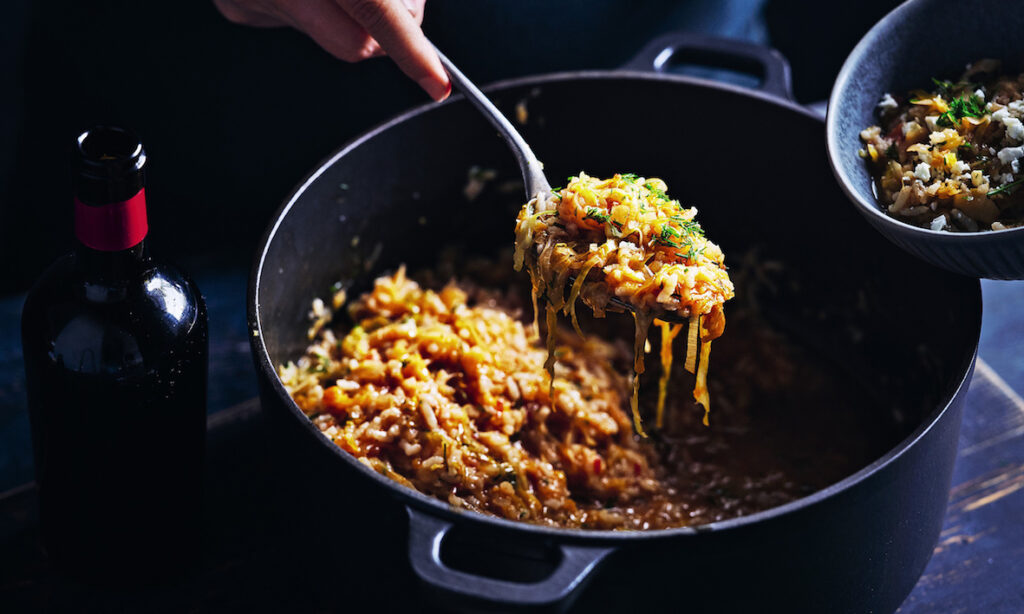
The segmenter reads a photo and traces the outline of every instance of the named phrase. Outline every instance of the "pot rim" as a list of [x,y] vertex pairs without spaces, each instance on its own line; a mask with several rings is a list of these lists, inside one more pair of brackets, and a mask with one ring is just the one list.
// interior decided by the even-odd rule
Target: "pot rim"
[[[263,234],[249,279],[247,303],[251,350],[260,373],[269,380],[274,394],[284,402],[288,410],[321,445],[327,446],[352,469],[383,487],[405,504],[434,516],[454,523],[467,522],[511,532],[521,531],[566,542],[613,545],[729,531],[785,516],[824,501],[862,482],[899,458],[938,423],[969,382],[974,369],[981,329],[981,281],[973,280],[978,308],[972,326],[973,347],[956,371],[962,374],[932,410],[911,433],[876,460],[852,474],[820,490],[785,504],[753,514],[702,525],[650,530],[601,530],[551,527],[512,520],[456,508],[445,502],[398,483],[374,471],[340,448],[327,440],[295,403],[284,387],[271,360],[263,338],[260,306],[257,300],[257,291],[269,247],[287,213],[311,184],[339,159],[392,127],[441,107],[463,101],[461,94],[440,103],[425,103],[402,113],[357,136],[322,160],[289,194],[274,214],[273,222]],[[587,70],[523,77],[496,82],[482,88],[485,93],[572,79],[596,80],[620,78],[677,83],[697,88],[723,90],[775,105],[822,123],[822,118],[803,106],[764,92],[704,79],[680,75],[623,70]]]

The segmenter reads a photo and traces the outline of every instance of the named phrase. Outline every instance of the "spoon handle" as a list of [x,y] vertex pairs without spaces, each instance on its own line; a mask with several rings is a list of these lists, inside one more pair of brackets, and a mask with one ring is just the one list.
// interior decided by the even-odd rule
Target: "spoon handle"
[[464,94],[468,100],[482,112],[509,144],[520,166],[528,199],[541,194],[544,199],[552,190],[543,172],[543,166],[526,142],[511,123],[467,77],[439,50],[434,47],[443,66],[448,73],[454,87]]

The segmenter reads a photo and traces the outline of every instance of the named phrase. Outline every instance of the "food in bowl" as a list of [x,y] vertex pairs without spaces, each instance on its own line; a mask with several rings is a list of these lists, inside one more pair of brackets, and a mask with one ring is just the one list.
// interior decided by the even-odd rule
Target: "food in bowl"
[[859,134],[866,147],[860,152],[870,166],[880,204],[889,215],[906,223],[936,231],[967,232],[1008,229],[1024,224],[1024,173],[1021,166],[1024,155],[1024,75],[1003,75],[1000,63],[992,59],[972,63],[956,82],[934,79],[931,88],[912,91],[905,95],[884,94],[877,107],[879,124],[867,128]]
[[[721,249],[706,238],[696,218],[696,208],[684,208],[679,201],[669,198],[664,180],[617,173],[610,179],[598,179],[580,172],[541,203],[535,198],[522,207],[517,220],[515,266],[518,271],[525,265],[531,277],[534,311],[536,315],[538,296],[545,301],[547,330],[555,331],[558,311],[568,314],[577,333],[582,336],[574,306],[579,297],[601,318],[607,309],[616,309],[612,297],[628,302],[636,319],[631,410],[635,431],[646,437],[638,409],[639,377],[645,370],[644,352],[650,323],[657,321],[661,329],[663,370],[656,422],[662,426],[666,384],[672,364],[671,342],[681,329],[657,317],[669,313],[689,320],[685,370],[697,374],[694,396],[705,408],[705,425],[710,404],[706,381],[711,342],[722,334],[725,324],[723,304],[735,295]],[[549,356],[546,365],[553,382],[556,357],[553,350],[554,336],[549,334]]]
[[[526,316],[529,292],[510,281],[466,277],[446,283],[413,282],[402,269],[377,279],[372,289],[347,305],[347,317],[337,317],[342,306],[317,302],[312,316],[322,323],[304,357],[279,367],[279,375],[295,402],[327,438],[365,465],[395,481],[459,508],[547,526],[590,529],[655,529],[704,524],[754,513],[792,501],[844,478],[884,453],[899,438],[866,390],[773,330],[748,307],[730,316],[737,342],[724,344],[718,357],[728,366],[710,384],[717,399],[715,427],[700,427],[701,412],[690,400],[691,376],[674,377],[668,384],[666,427],[648,439],[635,434],[626,410],[632,357],[626,343],[608,343],[616,331],[583,337],[566,328],[555,328],[556,377],[553,387],[545,367],[547,352]],[[649,414],[654,404],[648,393],[640,407]],[[608,318],[588,326],[614,326]]]

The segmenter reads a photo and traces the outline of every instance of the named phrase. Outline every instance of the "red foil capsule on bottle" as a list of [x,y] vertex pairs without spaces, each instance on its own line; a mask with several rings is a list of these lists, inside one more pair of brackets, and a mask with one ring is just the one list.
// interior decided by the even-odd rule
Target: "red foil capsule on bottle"
[[74,198],[75,220],[75,232],[78,239],[89,248],[101,251],[121,251],[135,246],[146,237],[148,230],[146,207],[145,190],[142,189],[126,201],[95,205],[91,205],[81,202],[78,198]]

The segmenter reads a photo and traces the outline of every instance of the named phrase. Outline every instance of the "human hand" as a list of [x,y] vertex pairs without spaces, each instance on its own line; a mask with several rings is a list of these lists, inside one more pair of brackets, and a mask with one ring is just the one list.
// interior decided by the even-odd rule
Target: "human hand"
[[435,100],[440,101],[450,94],[451,84],[432,46],[421,30],[425,0],[295,0],[213,0],[219,11],[231,22],[258,27],[290,26],[308,35],[321,47],[343,61],[354,62],[383,55],[389,55],[404,73],[415,81]]

